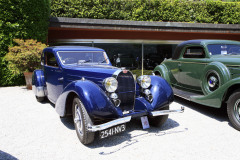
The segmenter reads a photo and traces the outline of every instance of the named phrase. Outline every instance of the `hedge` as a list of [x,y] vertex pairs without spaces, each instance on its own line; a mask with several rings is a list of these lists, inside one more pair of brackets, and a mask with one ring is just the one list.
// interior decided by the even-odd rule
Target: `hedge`
[[175,0],[55,0],[51,2],[51,16],[56,17],[84,18],[107,19],[129,20],[140,21],[164,21],[185,22],[196,23],[194,22],[203,23],[207,23],[240,24],[240,2],[226,2],[209,0],[205,1],[197,1]]
[[50,13],[50,0],[0,0],[0,47],[0,86],[4,86],[19,85],[24,84],[23,74],[15,74],[7,68],[8,62],[4,58],[4,57],[8,51],[8,47],[14,45],[12,40],[16,38],[23,39],[35,39],[42,42],[46,42],[49,19]]

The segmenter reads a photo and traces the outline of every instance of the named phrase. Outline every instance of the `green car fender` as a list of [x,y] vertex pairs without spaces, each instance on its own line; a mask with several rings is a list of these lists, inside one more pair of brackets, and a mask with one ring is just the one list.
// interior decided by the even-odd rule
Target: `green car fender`
[[240,77],[230,80],[221,86],[213,92],[205,96],[191,96],[190,100],[194,102],[209,106],[216,108],[220,108],[222,104],[223,101],[227,100],[228,96],[230,96],[234,91],[235,90],[240,88]]
[[201,78],[201,87],[204,94],[205,95],[207,95],[211,93],[220,87],[231,79],[231,75],[229,70],[223,63],[219,62],[210,62],[204,69],[203,74]]
[[155,74],[156,75],[158,75],[165,79],[170,85],[171,83],[169,75],[170,73],[168,69],[165,64],[161,64],[161,65],[156,66],[153,71]]

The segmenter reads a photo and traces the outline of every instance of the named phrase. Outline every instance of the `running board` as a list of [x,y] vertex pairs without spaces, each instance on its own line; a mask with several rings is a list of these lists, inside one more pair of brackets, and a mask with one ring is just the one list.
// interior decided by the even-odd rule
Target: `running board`
[[191,97],[196,96],[203,96],[203,95],[190,92],[177,89],[178,88],[173,88],[174,95],[175,95],[188,100],[191,101]]

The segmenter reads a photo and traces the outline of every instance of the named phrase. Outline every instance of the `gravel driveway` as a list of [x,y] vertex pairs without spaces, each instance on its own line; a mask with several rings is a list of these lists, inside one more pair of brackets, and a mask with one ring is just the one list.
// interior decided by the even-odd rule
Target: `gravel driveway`
[[239,159],[240,155],[238,148],[240,145],[240,132],[236,131],[229,123],[226,113],[222,110],[207,107],[186,101],[177,97],[175,102],[171,104],[170,108],[178,108],[182,105],[186,106],[185,113],[179,114],[172,114],[162,128],[153,128],[142,130],[140,120],[136,119],[127,124],[127,131],[109,138],[101,140],[96,139],[91,145],[85,146],[80,143],[75,132],[73,122],[71,118],[60,119],[54,108],[54,105],[48,102],[44,103],[37,102],[32,91],[25,90],[25,87],[7,87],[5,88],[0,88],[0,159],[27,159],[31,160],[40,159],[78,159],[96,159],[100,160],[115,159],[151,159],[168,160],[175,159],[179,160],[184,159],[184,160],[191,159],[191,160],[204,159],[228,160]]

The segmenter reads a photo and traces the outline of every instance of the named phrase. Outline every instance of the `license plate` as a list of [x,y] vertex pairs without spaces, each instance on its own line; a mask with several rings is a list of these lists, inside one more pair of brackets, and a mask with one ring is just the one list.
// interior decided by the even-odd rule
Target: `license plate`
[[111,128],[101,131],[100,132],[99,137],[100,135],[100,139],[106,138],[113,135],[123,132],[126,130],[126,124],[120,124],[122,125],[115,126]]

